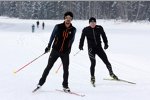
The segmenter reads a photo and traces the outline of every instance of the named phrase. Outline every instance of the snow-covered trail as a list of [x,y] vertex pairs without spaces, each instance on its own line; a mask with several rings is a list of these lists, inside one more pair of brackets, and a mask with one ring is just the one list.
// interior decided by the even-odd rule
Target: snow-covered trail
[[48,77],[46,82],[40,91],[34,94],[33,95],[32,91],[36,86],[47,64],[49,53],[46,54],[33,63],[22,70],[16,74],[13,74],[13,71],[19,68],[43,53],[45,48],[47,45],[52,30],[55,24],[63,21],[61,20],[54,21],[52,20],[43,20],[46,24],[46,28],[44,31],[40,29],[36,29],[35,33],[31,33],[31,25],[37,21],[33,20],[24,20],[5,18],[0,18],[0,44],[1,48],[0,57],[0,96],[1,100],[52,100],[68,99],[77,100],[95,100],[99,99],[108,100],[149,100],[150,98],[149,94],[150,88],[150,58],[149,53],[150,49],[149,45],[150,41],[150,33],[149,35],[150,30],[149,23],[128,23],[109,21],[102,20],[98,20],[97,23],[103,26],[108,38],[109,44],[109,49],[105,50],[111,63],[114,71],[120,78],[138,83],[135,85],[120,82],[110,81],[103,80],[103,78],[109,78],[108,72],[105,66],[101,60],[97,56],[96,69],[96,88],[93,88],[90,83],[90,61],[88,57],[86,41],[85,40],[84,50],[79,52],[76,56],[73,55],[79,51],[78,47],[82,29],[88,25],[88,21],[80,20],[74,20],[73,23],[77,29],[77,32],[70,56],[70,68],[69,85],[72,91],[87,95],[84,97],[80,97],[55,91],[55,89],[62,89],[62,76],[63,72],[61,67],[57,74],[55,73],[57,69],[61,63],[60,59],[58,59],[51,71]]

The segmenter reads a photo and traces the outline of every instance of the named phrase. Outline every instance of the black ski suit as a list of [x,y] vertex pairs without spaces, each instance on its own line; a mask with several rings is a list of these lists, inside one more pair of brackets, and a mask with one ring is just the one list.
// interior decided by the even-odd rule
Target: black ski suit
[[[50,38],[49,45],[51,48],[52,41],[53,43],[52,49],[53,48],[50,54],[47,66],[44,71],[42,76],[39,82],[40,87],[41,86],[45,83],[46,79],[47,76],[49,72],[53,66],[53,65],[58,58],[59,57],[60,57],[62,61],[64,74],[63,75],[63,84],[62,82],[63,87],[68,87],[68,82],[69,70],[68,72],[69,68],[69,56],[71,49],[72,44],[74,40],[76,31],[76,28],[72,26],[72,25],[68,28],[65,27],[65,23],[61,23],[61,24],[56,25],[54,29]],[[54,43],[53,41],[54,40]]]
[[101,36],[103,40],[105,45],[108,45],[108,41],[105,33],[102,27],[103,26],[97,25],[96,24],[95,28],[91,28],[90,26],[86,27],[82,30],[82,34],[80,39],[79,48],[83,48],[85,37],[87,38],[88,48],[88,52],[91,63],[90,72],[92,77],[93,75],[94,77],[95,71],[95,66],[96,62],[95,55],[97,54],[102,60],[105,64],[109,72],[109,74],[112,74],[113,73],[111,65],[109,61],[108,60],[107,56],[102,47],[101,42]]

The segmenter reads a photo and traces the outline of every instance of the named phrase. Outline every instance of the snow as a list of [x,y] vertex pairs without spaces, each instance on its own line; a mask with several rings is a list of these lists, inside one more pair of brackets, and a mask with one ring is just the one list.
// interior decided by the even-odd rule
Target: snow
[[87,50],[87,45],[85,40],[84,50],[79,52],[76,56],[73,55],[79,51],[78,47],[82,29],[88,25],[88,20],[75,20],[71,23],[77,28],[77,32],[70,56],[70,67],[69,86],[73,92],[87,95],[84,97],[80,97],[73,95],[68,94],[55,91],[55,89],[62,89],[62,76],[63,72],[61,67],[57,74],[56,71],[61,63],[60,59],[57,60],[49,74],[46,83],[42,87],[37,93],[32,93],[32,91],[36,86],[47,64],[49,53],[46,54],[28,66],[23,69],[19,72],[15,74],[13,72],[23,66],[43,53],[55,24],[63,22],[63,20],[39,20],[40,24],[44,21],[46,26],[44,31],[41,28],[41,24],[39,29],[35,28],[35,33],[31,33],[31,28],[32,24],[35,24],[37,20],[24,20],[4,17],[0,17],[0,48],[1,46],[0,59],[1,63],[0,64],[0,100],[58,100],[62,99],[73,100],[95,100],[99,99],[104,100],[150,100],[150,66],[150,57],[149,53],[150,49],[149,45],[150,41],[150,22],[125,22],[110,20],[97,20],[97,24],[99,24],[103,26],[109,41],[109,48],[105,51],[112,65],[114,71],[119,78],[131,81],[136,82],[136,85],[120,82],[103,80],[103,78],[109,78],[108,72],[103,62],[97,57],[96,68],[96,87],[94,88],[90,83],[90,61],[88,57]]

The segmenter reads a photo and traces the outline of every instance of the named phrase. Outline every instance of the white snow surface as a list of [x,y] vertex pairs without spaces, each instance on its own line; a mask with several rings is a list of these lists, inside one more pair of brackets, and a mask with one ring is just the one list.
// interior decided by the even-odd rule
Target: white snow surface
[[[36,20],[15,19],[15,18],[0,17],[0,63],[0,100],[150,100],[150,44],[150,22],[126,22],[111,20],[97,20],[97,24],[102,25],[106,33],[109,43],[109,48],[105,51],[112,66],[114,73],[120,78],[137,83],[135,85],[121,82],[113,81],[107,81],[102,78],[110,78],[108,71],[104,63],[96,56],[97,61],[96,62],[95,72],[96,80],[96,87],[92,87],[90,83],[90,61],[88,56],[87,47],[87,42],[85,38],[84,50],[79,52],[75,57],[74,54],[79,51],[78,46],[83,27],[88,26],[88,20],[73,20],[72,24],[77,28],[75,39],[70,56],[69,77],[69,86],[72,91],[81,94],[85,94],[85,97],[81,97],[61,92],[55,91],[55,89],[62,89],[62,78],[63,73],[62,66],[57,74],[56,71],[61,63],[60,59],[57,60],[54,65],[47,78],[46,82],[38,92],[32,94],[32,91],[36,86],[47,64],[48,58],[50,53],[45,54],[34,62],[15,74],[13,72],[17,70],[43,53],[49,41],[50,36],[53,29],[56,24],[64,22],[63,20],[40,20],[40,27],[35,29],[34,33],[31,32],[31,28],[32,24],[36,24]],[[45,30],[42,30],[41,25],[43,21],[45,22]]]

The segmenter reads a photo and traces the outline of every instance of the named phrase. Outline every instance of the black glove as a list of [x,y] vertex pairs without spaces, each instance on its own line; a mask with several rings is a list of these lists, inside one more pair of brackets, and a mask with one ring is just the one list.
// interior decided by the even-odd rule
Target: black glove
[[108,44],[105,44],[104,47],[104,49],[108,49],[109,45],[108,47]]
[[50,45],[48,43],[48,45],[45,49],[45,53],[49,52],[50,50]]
[[83,46],[82,48],[79,44],[79,49],[82,50],[83,50]]

